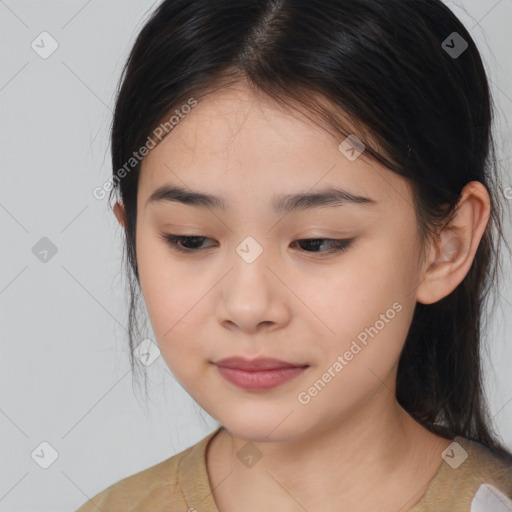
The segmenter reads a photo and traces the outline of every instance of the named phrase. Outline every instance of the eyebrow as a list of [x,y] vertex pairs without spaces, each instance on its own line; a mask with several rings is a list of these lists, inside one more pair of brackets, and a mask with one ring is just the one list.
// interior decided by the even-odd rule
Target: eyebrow
[[[378,203],[370,198],[356,195],[342,189],[329,187],[312,193],[299,193],[273,196],[272,201],[272,206],[275,213],[289,213],[295,211],[302,211],[326,206],[335,207],[350,204],[368,206],[373,206]],[[176,186],[164,185],[155,190],[147,200],[145,204],[175,202],[192,206],[225,211],[231,206],[224,198],[210,194],[194,191]]]

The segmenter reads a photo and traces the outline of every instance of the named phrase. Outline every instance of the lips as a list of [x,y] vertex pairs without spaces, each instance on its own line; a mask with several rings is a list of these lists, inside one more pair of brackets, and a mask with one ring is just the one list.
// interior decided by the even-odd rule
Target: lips
[[214,362],[217,366],[225,368],[236,369],[246,371],[255,371],[271,370],[291,368],[303,368],[309,366],[308,364],[293,363],[271,358],[264,358],[248,359],[240,357],[230,357],[232,358],[227,358]]
[[279,386],[297,377],[303,373],[309,365],[288,362],[276,359],[268,358],[247,359],[242,357],[233,357],[219,360],[215,362],[220,375],[232,384],[249,391],[265,391]]

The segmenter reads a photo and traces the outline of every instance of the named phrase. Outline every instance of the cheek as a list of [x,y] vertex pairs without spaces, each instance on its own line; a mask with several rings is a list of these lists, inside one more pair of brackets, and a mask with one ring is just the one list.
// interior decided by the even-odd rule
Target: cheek
[[398,358],[407,334],[415,305],[414,294],[410,292],[414,287],[414,252],[404,253],[399,244],[380,239],[370,241],[340,259],[339,265],[302,275],[296,282],[300,283],[296,289],[297,296],[306,298],[307,314],[321,329],[322,347],[318,354],[324,366],[333,363],[338,355],[346,354],[350,366],[355,367],[362,363],[365,367],[390,368]]
[[206,314],[201,298],[207,290],[204,283],[199,282],[192,277],[184,280],[182,269],[179,265],[172,265],[168,250],[157,237],[141,234],[137,247],[137,258],[141,290],[154,334],[163,357],[168,362],[168,354],[172,352],[173,358],[180,358],[188,353],[194,354],[195,343],[189,343],[187,338],[193,338],[197,325]]

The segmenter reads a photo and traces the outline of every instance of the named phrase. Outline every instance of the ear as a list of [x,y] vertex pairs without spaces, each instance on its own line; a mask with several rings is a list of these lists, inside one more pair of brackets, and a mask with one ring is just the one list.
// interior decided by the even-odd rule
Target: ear
[[430,248],[429,256],[426,262],[421,282],[416,291],[416,298],[418,302],[425,304],[432,304],[449,295],[463,280],[469,271],[478,247],[487,226],[490,214],[490,197],[484,185],[477,181],[472,181],[465,186],[453,218],[447,226],[440,232]]
[[116,202],[113,209],[118,222],[124,229],[125,227],[126,222],[125,219],[125,212],[124,205],[121,201],[117,201],[119,202]]

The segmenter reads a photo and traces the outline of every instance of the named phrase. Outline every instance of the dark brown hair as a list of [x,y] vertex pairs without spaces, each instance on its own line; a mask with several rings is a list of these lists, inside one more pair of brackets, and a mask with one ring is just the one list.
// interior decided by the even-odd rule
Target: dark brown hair
[[[119,171],[162,122],[191,97],[197,100],[221,87],[241,80],[277,103],[301,111],[341,136],[353,133],[366,144],[366,154],[407,179],[413,188],[419,231],[424,243],[451,219],[465,184],[474,180],[483,183],[491,198],[491,217],[467,276],[451,294],[431,306],[418,303],[399,362],[396,393],[399,404],[429,430],[450,438],[459,435],[483,443],[498,453],[510,456],[493,431],[484,396],[481,361],[484,304],[497,285],[501,265],[499,253],[503,238],[498,167],[491,127],[494,114],[489,84],[479,51],[465,27],[441,0],[180,0],[164,0],[150,16],[135,41],[120,80],[111,134],[114,191],[126,207],[125,253],[130,289],[129,335],[131,364],[134,369],[133,348],[142,340],[137,322],[140,291],[135,245],[136,207],[140,162],[120,178]],[[449,52],[446,43],[453,49],[455,36],[469,45],[459,56]]]

